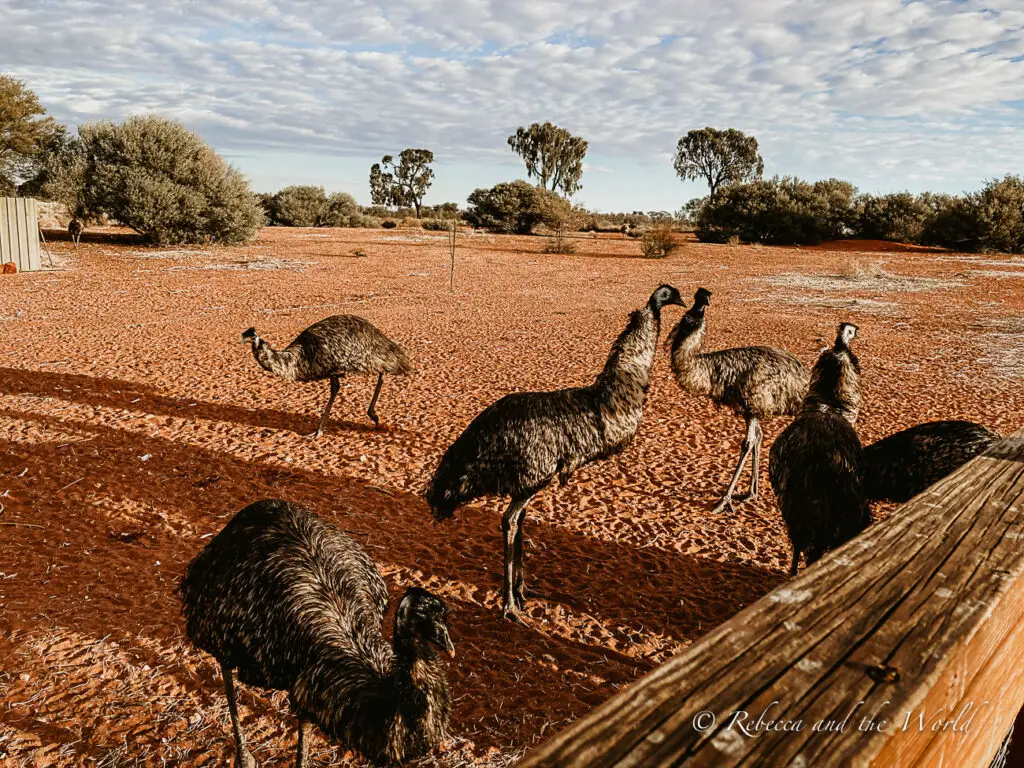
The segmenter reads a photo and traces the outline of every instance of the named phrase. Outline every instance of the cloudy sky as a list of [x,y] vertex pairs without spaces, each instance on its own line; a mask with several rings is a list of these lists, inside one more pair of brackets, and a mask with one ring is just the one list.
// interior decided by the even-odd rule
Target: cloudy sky
[[436,179],[426,202],[463,201],[473,188],[524,176],[525,170],[505,141],[517,126],[548,119],[589,140],[590,149],[577,201],[596,210],[673,210],[705,188],[676,179],[670,160],[679,136],[704,125],[738,128],[759,138],[767,174],[794,174],[811,180],[831,176],[850,179],[864,191],[977,189],[986,178],[1024,170],[1024,2],[1009,0],[376,0],[0,0],[0,71],[24,79],[56,118],[71,124],[150,111],[177,118],[197,131],[250,177],[256,190],[270,192],[290,183],[319,183],[368,203],[368,165],[409,145],[434,150]]

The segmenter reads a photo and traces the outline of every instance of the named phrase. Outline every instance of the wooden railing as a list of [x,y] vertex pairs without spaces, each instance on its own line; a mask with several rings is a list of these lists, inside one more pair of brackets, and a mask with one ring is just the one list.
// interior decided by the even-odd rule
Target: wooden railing
[[1024,702],[1024,434],[1024,429],[1000,442],[834,552],[697,641],[690,648],[622,690],[591,713],[526,756],[520,766],[830,766],[943,766],[970,768],[989,765]]

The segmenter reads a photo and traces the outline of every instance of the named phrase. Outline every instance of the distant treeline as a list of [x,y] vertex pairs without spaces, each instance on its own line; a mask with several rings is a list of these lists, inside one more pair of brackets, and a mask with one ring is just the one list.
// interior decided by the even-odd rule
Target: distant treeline
[[937,246],[963,251],[995,251],[1024,254],[1024,178],[1012,175],[988,182],[981,191],[960,195],[903,192],[881,195],[859,194],[852,184],[835,178],[812,183],[791,177],[777,177],[724,187],[714,196],[692,201],[687,208],[698,238],[706,242],[742,242],[784,245],[809,244],[844,238],[892,240],[907,243]]

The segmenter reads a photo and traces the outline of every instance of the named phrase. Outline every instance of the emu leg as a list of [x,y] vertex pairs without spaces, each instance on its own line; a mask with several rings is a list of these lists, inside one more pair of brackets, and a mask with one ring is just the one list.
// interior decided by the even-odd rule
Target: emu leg
[[236,743],[237,754],[236,759],[236,768],[256,768],[256,762],[246,747],[244,735],[241,730],[237,709],[232,670],[221,660],[221,669],[224,680],[226,695]]
[[800,557],[800,550],[794,546],[793,551],[792,560],[790,569],[789,574],[792,577],[797,575]]
[[524,607],[527,596],[536,596],[534,592],[530,591],[525,588],[525,581],[522,562],[523,552],[523,527],[525,519],[526,506],[524,505],[518,516],[516,535],[514,543],[514,594],[519,608]]
[[375,405],[378,399],[383,383],[383,373],[380,373],[378,379],[374,393],[367,411],[369,418],[374,422],[375,426],[379,426],[379,419],[375,410]]
[[519,612],[520,607],[517,603],[515,590],[517,557],[515,553],[516,543],[520,528],[520,523],[526,507],[532,496],[524,498],[513,498],[502,519],[502,529],[504,537],[504,578],[503,601],[503,614],[506,619],[520,623],[525,624]]
[[738,498],[738,500],[749,501],[753,501],[758,498],[759,484],[759,473],[761,450],[764,436],[763,431],[758,421],[754,418],[753,423],[755,428],[752,455],[752,464],[749,491],[746,495]]
[[332,376],[330,379],[330,395],[316,430],[311,437],[317,438],[321,436],[328,419],[334,401],[340,389],[340,382],[338,376]]
[[748,416],[746,435],[742,445],[740,457],[728,488],[724,496],[713,509],[712,513],[721,513],[727,506],[731,511],[735,511],[732,502],[732,496],[741,475],[747,459],[754,449],[754,442],[753,438],[756,433],[757,423],[756,419]]
[[296,768],[304,768],[308,758],[310,730],[310,723],[300,716],[298,720],[298,737],[296,763],[295,764]]

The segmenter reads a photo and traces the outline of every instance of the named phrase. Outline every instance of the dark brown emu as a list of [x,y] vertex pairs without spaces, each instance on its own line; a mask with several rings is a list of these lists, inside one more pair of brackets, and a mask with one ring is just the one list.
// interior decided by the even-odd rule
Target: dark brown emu
[[710,303],[711,291],[701,288],[696,291],[693,305],[669,334],[668,343],[671,350],[671,366],[678,385],[686,391],[708,397],[717,405],[729,407],[746,421],[746,431],[738,463],[724,496],[712,510],[717,513],[727,508],[733,510],[733,495],[748,457],[752,456],[749,493],[737,500],[754,500],[758,496],[760,459],[763,434],[760,421],[779,416],[797,414],[807,391],[810,374],[804,364],[786,350],[763,346],[743,347],[700,353],[706,329],[705,310]]
[[81,235],[84,230],[84,224],[77,218],[72,218],[68,225],[68,232],[76,249],[78,247]]
[[802,552],[809,567],[826,553],[856,536],[871,523],[870,512],[863,488],[863,451],[855,427],[860,401],[860,365],[850,346],[858,331],[854,324],[841,323],[834,347],[823,351],[813,369],[807,395],[797,416],[772,445],[769,458],[769,475],[793,548],[791,575],[796,574]]
[[864,487],[869,501],[891,501],[901,503],[908,501],[988,448],[1001,435],[981,425],[968,421],[949,420],[923,423],[898,432],[864,448]]
[[242,342],[251,344],[253,355],[261,367],[289,381],[307,382],[328,379],[330,384],[330,395],[313,437],[318,437],[322,434],[335,399],[340,389],[340,380],[346,373],[377,374],[378,380],[367,413],[376,426],[379,422],[375,406],[382,387],[384,374],[407,375],[413,372],[413,367],[404,350],[365,319],[350,315],[339,315],[326,318],[307,328],[283,350],[275,350],[251,328],[242,333]]
[[255,767],[239,725],[233,682],[233,670],[243,683],[266,689],[288,690],[290,706],[300,722],[296,766],[305,763],[310,723],[345,746],[380,764],[400,763],[428,752],[446,736],[451,707],[446,677],[437,649],[455,656],[446,625],[447,610],[442,600],[415,586],[408,589],[398,605],[391,646],[380,635],[388,591],[375,563],[353,539],[301,506],[278,500],[261,500],[242,509],[188,566],[179,587],[188,638],[220,662],[237,748],[237,767]]
[[650,373],[660,331],[660,310],[665,305],[685,306],[676,288],[664,284],[655,290],[645,307],[632,313],[625,329],[615,341],[602,373],[588,386],[545,392],[524,392],[507,395],[481,412],[446,451],[424,494],[437,520],[449,518],[460,504],[485,495],[511,496],[511,502],[503,516],[504,554],[503,612],[506,618],[522,622],[520,614],[526,595],[522,558],[525,510],[532,497],[557,477],[564,486],[573,472],[582,466],[622,451],[632,441],[639,427],[650,381]]

